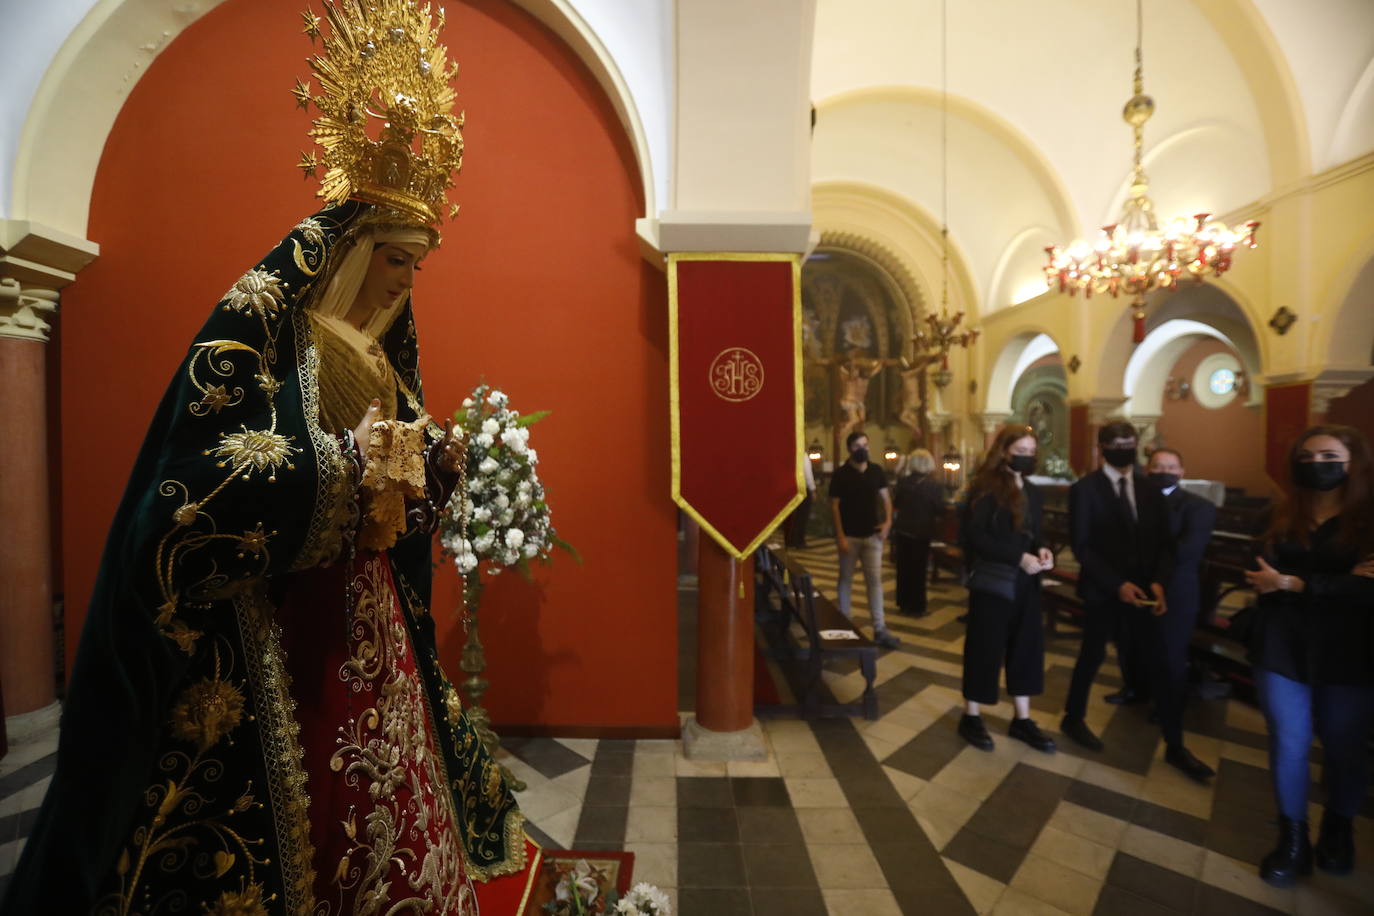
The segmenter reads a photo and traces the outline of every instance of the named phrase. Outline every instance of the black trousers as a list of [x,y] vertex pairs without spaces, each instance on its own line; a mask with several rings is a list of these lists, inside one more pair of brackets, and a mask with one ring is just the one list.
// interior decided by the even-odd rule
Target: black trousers
[[1149,637],[1148,650],[1152,682],[1150,691],[1154,697],[1162,733],[1167,745],[1174,746],[1182,745],[1182,722],[1187,696],[1187,671],[1188,651],[1197,616],[1197,604],[1195,598],[1192,602],[1180,600],[1177,607],[1169,605],[1166,613],[1157,617],[1151,616],[1147,632]]
[[806,531],[809,520],[811,506],[813,501],[809,491],[800,503],[788,517],[785,524],[785,545],[789,547],[806,548]]
[[931,539],[910,537],[897,533],[892,536],[892,554],[896,577],[896,603],[901,612],[918,616],[927,613],[927,581]]
[[[1149,674],[1137,674],[1131,665],[1136,653],[1132,646],[1148,647],[1153,640],[1150,621],[1151,614],[1148,608],[1137,608],[1113,599],[1085,602],[1083,635],[1079,653],[1073,672],[1065,708],[1066,715],[1075,718],[1085,717],[1090,689],[1104,659],[1107,642],[1117,637],[1119,660],[1123,669],[1123,677],[1134,677],[1138,684],[1148,678]],[[1148,653],[1147,649],[1139,653],[1142,657]]]
[[999,701],[998,687],[999,673],[1005,663],[1007,692],[1012,696],[1031,696],[1041,694],[1044,688],[1044,636],[1040,608],[1038,580],[1018,574],[1014,597],[1011,602],[983,592],[970,592],[967,628],[964,650],[962,691],[965,699],[982,704],[995,704]]

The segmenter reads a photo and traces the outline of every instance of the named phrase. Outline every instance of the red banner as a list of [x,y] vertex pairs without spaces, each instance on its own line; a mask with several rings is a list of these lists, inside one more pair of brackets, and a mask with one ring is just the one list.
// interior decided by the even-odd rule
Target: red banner
[[799,464],[802,430],[800,335],[800,255],[788,254],[680,254],[670,254],[668,268],[671,347],[671,393],[674,501],[732,555],[742,558],[750,554],[802,499],[803,486]]

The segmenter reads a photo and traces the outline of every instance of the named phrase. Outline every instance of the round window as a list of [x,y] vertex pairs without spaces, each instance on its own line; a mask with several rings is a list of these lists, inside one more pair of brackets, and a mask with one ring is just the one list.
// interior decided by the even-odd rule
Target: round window
[[1235,389],[1236,379],[1235,373],[1231,369],[1221,368],[1214,371],[1209,378],[1208,386],[1212,393],[1219,396],[1230,394]]

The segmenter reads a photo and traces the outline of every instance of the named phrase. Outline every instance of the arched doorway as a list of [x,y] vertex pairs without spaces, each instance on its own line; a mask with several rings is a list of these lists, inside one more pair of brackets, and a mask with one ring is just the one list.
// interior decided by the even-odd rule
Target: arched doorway
[[1070,432],[1067,375],[1057,346],[1051,338],[1042,334],[1031,339],[1020,356],[1015,370],[1011,399],[1011,414],[1009,422],[1025,424],[1035,430],[1039,444],[1040,473],[1050,477],[1067,478],[1072,476],[1069,463],[1069,438]]
[[860,428],[868,434],[874,455],[904,451],[930,441],[930,397],[908,361],[919,302],[908,278],[899,278],[894,265],[886,265],[871,254],[832,244],[823,246],[806,261],[802,270],[803,352],[806,439],[822,444],[827,464],[842,459],[844,438]]

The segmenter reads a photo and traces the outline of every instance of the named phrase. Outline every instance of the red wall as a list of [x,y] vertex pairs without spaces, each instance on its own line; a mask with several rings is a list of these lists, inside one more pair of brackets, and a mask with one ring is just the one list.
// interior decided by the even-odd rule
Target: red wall
[[[1162,415],[1157,428],[1165,443],[1184,454],[1187,477],[1220,480],[1233,487],[1243,487],[1250,496],[1267,496],[1272,489],[1265,472],[1265,434],[1262,408],[1245,406],[1245,398],[1240,395],[1218,410],[1205,407],[1191,395],[1183,400],[1164,398]],[[1235,353],[1232,349],[1218,340],[1207,338],[1194,344],[1180,356],[1170,371],[1170,375],[1191,381],[1199,363],[1206,357],[1216,353]]]
[[[446,41],[462,68],[456,84],[468,120],[466,165],[451,198],[463,208],[417,279],[416,304],[428,406],[442,417],[483,377],[509,392],[516,409],[554,411],[533,433],[559,533],[582,551],[584,567],[562,556],[531,585],[504,575],[487,591],[481,619],[492,683],[487,705],[497,723],[541,724],[566,731],[589,727],[666,728],[676,727],[675,513],[669,497],[666,297],[662,274],[641,261],[632,228],[643,206],[634,156],[610,104],[589,73],[555,36],[527,14],[495,0],[450,5]],[[191,27],[160,55],[133,89],[108,139],[94,187],[88,235],[102,245],[101,257],[65,292],[62,337],[63,531],[70,654],[81,626],[107,529],[154,406],[200,324],[225,290],[317,203],[295,166],[311,117],[294,106],[289,91],[313,47],[300,32],[299,4],[268,0],[227,0]],[[444,657],[456,681],[463,634],[454,614],[460,586],[450,565],[436,570],[435,609]]]

